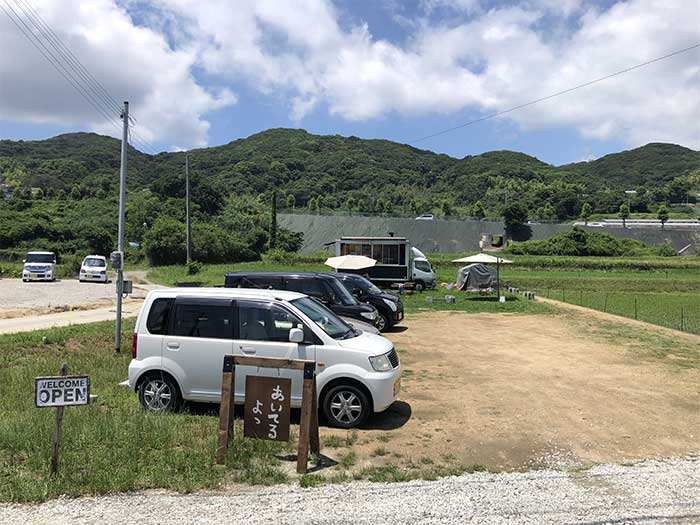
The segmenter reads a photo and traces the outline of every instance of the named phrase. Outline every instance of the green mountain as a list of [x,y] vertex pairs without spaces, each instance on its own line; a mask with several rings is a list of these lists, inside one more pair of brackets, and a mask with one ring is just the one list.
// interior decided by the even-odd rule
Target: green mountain
[[[631,210],[652,213],[661,202],[693,202],[699,184],[700,152],[670,144],[652,144],[586,162],[555,167],[525,154],[511,151],[495,151],[460,159],[385,140],[368,140],[352,137],[314,135],[298,129],[271,129],[221,146],[149,156],[129,147],[128,184],[130,213],[127,232],[130,240],[141,243],[159,219],[181,222],[183,213],[185,155],[190,154],[192,194],[197,221],[231,233],[240,251],[244,245],[256,253],[265,250],[270,197],[275,189],[279,207],[319,212],[340,210],[398,215],[431,212],[439,216],[500,218],[505,204],[519,203],[527,209],[529,219],[562,220],[577,218],[584,202],[590,203],[596,213],[616,213],[626,198],[624,190],[637,189]],[[0,141],[0,182],[16,189],[13,200],[0,201],[0,220],[11,225],[4,234],[0,223],[0,249],[39,239],[76,248],[81,241],[73,231],[85,216],[92,216],[101,226],[82,225],[85,232],[100,231],[103,247],[114,237],[111,210],[116,206],[120,150],[119,140],[90,133],[71,133],[40,141]],[[37,214],[48,218],[35,224]],[[47,221],[55,223],[54,229],[44,227]],[[211,238],[223,235],[216,229]]]

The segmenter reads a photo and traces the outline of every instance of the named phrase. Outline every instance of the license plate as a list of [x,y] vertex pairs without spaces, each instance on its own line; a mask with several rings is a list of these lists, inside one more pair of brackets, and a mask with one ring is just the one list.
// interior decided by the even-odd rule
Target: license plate
[[400,393],[401,387],[401,380],[399,377],[394,384],[393,389],[393,395],[396,396]]
[[93,276],[92,274],[86,274],[86,278],[90,279],[94,277]]
[[34,278],[32,279],[38,278],[38,274],[36,273],[30,273],[30,278]]

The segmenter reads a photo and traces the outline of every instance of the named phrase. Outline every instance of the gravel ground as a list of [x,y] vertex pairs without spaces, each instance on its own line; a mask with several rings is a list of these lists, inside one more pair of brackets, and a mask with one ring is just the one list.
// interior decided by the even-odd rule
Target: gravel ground
[[73,306],[115,301],[116,289],[113,283],[106,284],[98,283],[81,283],[77,280],[60,280],[53,282],[33,282],[25,283],[20,279],[1,279],[0,284],[0,309],[47,309],[66,306]]
[[664,461],[649,461],[631,466],[601,465],[585,471],[563,472],[554,470],[499,474],[479,473],[438,480],[388,484],[361,482],[326,486],[313,489],[285,486],[256,489],[247,487],[232,489],[226,493],[206,493],[179,495],[159,493],[118,495],[106,497],[55,500],[39,505],[0,505],[0,522],[4,524],[147,523],[169,524],[180,523],[262,523],[296,524],[301,523],[390,523],[394,524],[443,523],[513,524],[574,523],[596,524],[700,523],[700,462],[696,458]]

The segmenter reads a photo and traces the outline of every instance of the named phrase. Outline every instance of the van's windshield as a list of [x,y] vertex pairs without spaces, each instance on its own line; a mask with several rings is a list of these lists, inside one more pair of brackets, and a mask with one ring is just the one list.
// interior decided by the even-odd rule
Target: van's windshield
[[348,290],[343,284],[336,279],[331,279],[329,282],[330,287],[334,296],[333,297],[335,304],[341,304],[345,306],[350,306],[360,304],[357,300]]
[[357,336],[357,334],[354,329],[337,316],[330,310],[317,301],[309,297],[298,298],[290,302],[295,306],[314,322],[331,337],[335,339],[345,339]]
[[83,266],[94,267],[104,267],[107,265],[106,264],[105,260],[98,258],[86,258],[83,262]]
[[52,254],[34,254],[28,253],[25,260],[28,263],[32,263],[51,264],[54,262],[55,256]]

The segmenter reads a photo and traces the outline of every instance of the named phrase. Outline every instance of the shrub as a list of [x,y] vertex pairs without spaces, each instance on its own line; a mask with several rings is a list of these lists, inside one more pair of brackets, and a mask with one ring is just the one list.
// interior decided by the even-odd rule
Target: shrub
[[536,240],[514,243],[509,246],[509,252],[516,255],[578,256],[602,256],[609,257],[620,256],[659,255],[675,255],[675,251],[667,247],[657,248],[648,246],[642,242],[633,239],[619,238],[607,233],[595,232],[590,232],[575,226],[572,230],[558,234],[544,240]]

